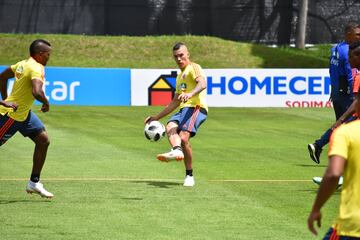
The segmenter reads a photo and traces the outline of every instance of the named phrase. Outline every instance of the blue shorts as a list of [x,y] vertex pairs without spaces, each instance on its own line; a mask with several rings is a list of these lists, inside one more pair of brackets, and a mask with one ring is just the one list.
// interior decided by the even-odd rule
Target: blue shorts
[[201,124],[205,121],[207,117],[207,113],[205,109],[203,108],[195,107],[197,108],[191,107],[185,107],[179,110],[179,112],[175,114],[170,118],[168,122],[174,122],[178,124],[178,132],[182,131],[186,131],[190,132],[191,136],[191,137],[195,136],[197,131]]
[[39,118],[31,111],[30,111],[26,120],[22,122],[16,121],[6,115],[0,115],[0,146],[2,145],[9,139],[18,131],[25,137],[29,137],[32,138],[36,136],[40,133],[46,130],[43,124]]
[[356,237],[344,236],[338,236],[335,229],[331,227],[328,231],[323,239],[324,240],[330,240],[334,239],[339,240],[360,240],[360,238]]

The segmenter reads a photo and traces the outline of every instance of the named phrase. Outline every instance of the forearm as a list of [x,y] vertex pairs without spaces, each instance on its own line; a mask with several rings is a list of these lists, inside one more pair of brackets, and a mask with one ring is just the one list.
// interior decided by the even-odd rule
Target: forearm
[[325,175],[320,186],[319,190],[312,209],[314,211],[320,211],[320,210],[326,202],[336,190],[338,184],[339,176],[327,176]]
[[166,106],[163,110],[154,117],[155,118],[158,120],[166,116],[175,110],[180,104],[180,102],[176,99],[174,98],[170,103],[170,104]]
[[350,106],[346,111],[339,119],[342,123],[343,122],[353,114],[355,113],[355,107],[357,103],[357,99],[355,99]]
[[43,81],[35,78],[35,79],[32,80],[32,94],[36,100],[37,100],[46,105],[49,105],[48,99],[46,97],[43,88]]
[[7,79],[4,79],[4,78],[0,76],[0,89],[2,98],[4,101],[7,97]]
[[322,183],[321,184],[315,201],[313,207],[313,211],[320,211],[320,210],[325,203],[335,191],[337,187],[339,178],[343,174],[345,163],[345,158],[344,158],[340,156],[334,155],[330,157],[328,166],[323,177]]
[[3,99],[5,100],[6,99],[8,95],[7,93],[7,89],[8,79],[12,78],[14,77],[14,73],[12,71],[10,67],[6,69],[0,74],[0,90],[2,98]]
[[35,99],[39,101],[44,104],[49,105],[49,102],[45,95],[44,91],[40,90],[41,91],[33,91],[32,93]]
[[197,81],[197,83],[195,87],[191,92],[192,96],[194,96],[198,94],[205,89],[206,89],[206,82],[204,78],[203,77],[199,77],[201,78]]

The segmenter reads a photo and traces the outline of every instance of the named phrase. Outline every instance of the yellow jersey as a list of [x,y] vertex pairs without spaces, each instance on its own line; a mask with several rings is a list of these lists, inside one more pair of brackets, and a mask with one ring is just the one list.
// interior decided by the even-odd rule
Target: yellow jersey
[[360,119],[352,122],[342,125],[334,131],[331,137],[329,151],[328,155],[331,156],[335,155],[340,156],[346,159],[346,162],[343,176],[344,180],[341,193],[339,212],[337,219],[334,226],[338,235],[350,236],[355,237],[360,237],[360,163]]
[[9,102],[13,102],[18,104],[18,109],[14,112],[12,108],[7,108],[3,106],[0,106],[0,114],[4,115],[7,113],[9,117],[17,121],[25,121],[31,108],[33,104],[35,99],[32,93],[32,79],[39,79],[44,82],[45,81],[44,74],[44,66],[36,61],[30,57],[29,59],[21,61],[13,65],[11,65],[11,69],[14,73],[15,77],[15,81],[10,95],[5,100]]
[[[188,93],[190,92],[195,88],[197,84],[196,79],[199,77],[203,77],[206,82],[206,78],[203,70],[200,65],[192,62],[186,66],[177,77],[176,80],[176,93],[180,94],[186,92],[184,93]],[[208,112],[208,107],[206,101],[206,91],[204,90],[198,94],[189,99],[186,103],[182,102],[180,105],[180,108],[189,107],[194,107],[199,106],[207,110]]]

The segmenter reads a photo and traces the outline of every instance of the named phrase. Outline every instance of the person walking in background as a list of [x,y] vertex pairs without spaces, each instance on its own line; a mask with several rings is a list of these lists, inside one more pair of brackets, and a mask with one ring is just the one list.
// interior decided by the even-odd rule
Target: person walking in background
[[[324,175],[318,192],[311,211],[308,218],[307,223],[309,229],[313,234],[317,235],[317,231],[313,225],[316,221],[319,228],[321,225],[321,209],[337,188],[339,178],[343,175],[344,177],[343,187],[341,193],[339,209],[339,213],[334,225],[328,231],[323,239],[327,240],[336,239],[343,240],[360,239],[360,155],[360,120],[356,120],[350,123],[342,125],[335,130],[331,137],[329,151],[329,163]],[[359,116],[360,110],[360,94],[356,95],[356,111]]]
[[183,43],[176,43],[173,48],[173,56],[177,64],[181,71],[176,80],[176,92],[174,97],[172,100],[161,112],[154,116],[147,117],[144,122],[146,123],[163,118],[180,106],[180,110],[170,118],[166,126],[166,130],[170,144],[172,148],[170,152],[157,155],[158,160],[166,162],[173,160],[184,160],[186,175],[183,186],[191,187],[195,185],[193,174],[192,161],[192,149],[189,141],[191,137],[194,137],[201,124],[206,120],[208,109],[206,101],[206,93],[204,90],[206,86],[205,74],[200,65],[190,61],[190,54],[185,44]]
[[[359,92],[360,82],[360,40],[349,45],[349,62],[352,68],[353,76],[353,87],[352,87],[354,97]],[[343,123],[347,123],[356,120],[358,117],[355,110],[356,102],[357,102],[356,97],[350,106],[345,112],[328,130],[331,134],[335,128],[339,126]],[[313,177],[313,182],[319,185],[321,183],[322,179],[321,177]],[[338,187],[342,186],[343,180],[342,176],[339,179]]]
[[[48,135],[42,122],[31,109],[35,99],[42,103],[41,112],[49,112],[50,106],[43,89],[45,83],[44,72],[44,67],[49,60],[52,48],[49,42],[41,39],[37,39],[30,44],[30,58],[19,62],[5,69],[0,75],[0,86],[2,98],[5,99],[0,106],[0,146],[4,144],[9,139],[18,131],[25,137],[29,137],[35,144],[33,159],[33,166],[30,178],[26,188],[27,193],[35,193],[47,198],[52,198],[53,194],[47,191],[40,182],[40,174],[46,158],[49,141]],[[7,95],[7,84],[9,79],[15,77],[15,81],[10,96]]]
[[[348,60],[348,56],[349,44],[360,40],[360,24],[350,22],[345,28],[345,40],[339,43],[331,49],[331,52],[329,69],[331,84],[331,92],[330,97],[333,104],[335,115],[337,120],[341,117],[350,106],[353,100],[352,87],[353,83],[352,78],[352,71]],[[320,164],[320,156],[323,148],[329,141],[331,133],[331,129],[325,132],[322,136],[313,143],[308,145],[308,150],[311,158],[315,163]]]

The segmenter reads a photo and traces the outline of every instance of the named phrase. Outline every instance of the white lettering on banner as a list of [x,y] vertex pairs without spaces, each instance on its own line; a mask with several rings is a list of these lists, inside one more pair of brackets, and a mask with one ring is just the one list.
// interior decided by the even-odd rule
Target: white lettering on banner
[[[75,87],[80,86],[80,82],[78,81],[71,82],[69,86],[65,83],[67,82],[57,81],[52,82],[52,84],[54,88],[51,90],[50,97],[46,96],[49,100],[50,98],[56,101],[63,101],[67,99],[69,95],[69,99],[71,101],[73,101],[75,100]],[[50,86],[51,82],[48,82],[48,80],[45,84],[46,86]]]
[[255,95],[261,91],[268,95],[286,95],[290,93],[297,95],[328,95],[330,92],[330,77],[314,76],[305,77],[301,76],[296,76],[289,79],[285,76],[267,76],[262,79],[258,79],[256,76],[251,76],[247,78],[239,76],[235,76],[228,79],[224,76],[220,76],[220,81],[214,81],[212,76],[207,76],[207,94],[212,95],[214,90],[218,90],[221,96],[230,93],[236,95],[241,95],[247,93],[251,95]]
[[80,82],[76,81],[75,81],[71,83],[70,86],[70,101],[74,101],[75,99],[75,87],[80,86]]

